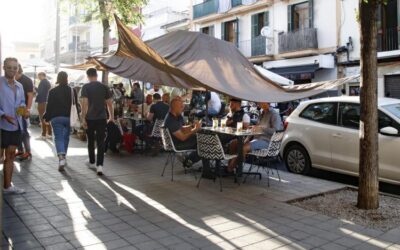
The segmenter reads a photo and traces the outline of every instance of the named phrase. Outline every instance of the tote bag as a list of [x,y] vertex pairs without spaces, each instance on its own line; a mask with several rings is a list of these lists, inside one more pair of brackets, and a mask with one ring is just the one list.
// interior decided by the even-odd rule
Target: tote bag
[[80,123],[79,114],[78,116],[77,108],[74,96],[74,92],[72,88],[71,89],[71,96],[72,100],[71,104],[70,121],[70,126],[74,128],[80,128],[81,124]]

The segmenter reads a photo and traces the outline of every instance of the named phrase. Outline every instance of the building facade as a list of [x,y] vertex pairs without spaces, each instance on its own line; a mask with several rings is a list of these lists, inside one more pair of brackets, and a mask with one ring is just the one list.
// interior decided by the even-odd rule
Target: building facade
[[193,18],[192,30],[205,33],[221,39],[235,43],[239,50],[255,64],[259,64],[269,70],[292,80],[297,84],[334,79],[338,76],[334,60],[337,43],[337,33],[331,27],[336,27],[336,11],[336,0],[283,0],[279,1],[267,0],[209,0],[200,2],[193,2],[192,14]]
[[142,9],[142,13],[144,17],[144,23],[142,26],[142,39],[145,41],[150,40],[163,35],[169,32],[176,30],[188,30],[190,21],[190,0],[180,0],[176,2],[167,1],[163,0],[152,0]]
[[[239,50],[252,62],[292,80],[297,84],[329,80],[354,75],[360,73],[360,37],[357,19],[358,0],[192,0],[192,30],[205,33],[220,39],[235,43]],[[388,96],[400,98],[400,0],[388,0],[387,4],[381,6],[378,12],[378,96]],[[348,95],[359,95],[359,82],[348,83],[344,88]]]
[[[75,64],[83,62],[85,58],[93,54],[101,53],[102,49],[102,39],[103,35],[101,23],[98,21],[86,21],[86,11],[81,5],[68,2],[61,2],[60,11],[60,64]],[[42,58],[49,62],[54,62],[55,58],[56,28],[56,0],[52,1],[46,6],[49,20],[44,34],[41,49]],[[116,37],[115,29],[112,28],[111,37]]]
[[[378,97],[388,96],[396,98],[400,98],[400,10],[400,0],[388,0],[386,5],[379,6],[377,18],[378,30],[377,44],[378,56]],[[339,28],[340,36],[340,44],[337,55],[338,75],[340,77],[348,76],[360,73],[360,34],[358,26],[358,22],[356,22],[356,9],[358,9],[358,0],[347,0],[340,1],[341,9],[341,20]],[[346,85],[346,93],[350,95],[359,95],[359,82],[354,82]]]

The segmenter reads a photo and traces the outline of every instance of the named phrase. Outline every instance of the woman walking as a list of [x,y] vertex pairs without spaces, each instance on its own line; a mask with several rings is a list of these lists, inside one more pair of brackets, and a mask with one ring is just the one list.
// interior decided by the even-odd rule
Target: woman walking
[[77,104],[77,98],[76,94],[73,89],[68,86],[68,76],[66,72],[62,71],[58,73],[57,78],[56,87],[50,90],[47,104],[46,108],[46,112],[44,116],[45,121],[50,122],[52,126],[53,130],[55,144],[57,153],[59,160],[59,171],[64,171],[64,167],[66,166],[66,156],[68,148],[70,132],[71,129],[70,124],[71,107],[72,103],[72,98],[74,98]]

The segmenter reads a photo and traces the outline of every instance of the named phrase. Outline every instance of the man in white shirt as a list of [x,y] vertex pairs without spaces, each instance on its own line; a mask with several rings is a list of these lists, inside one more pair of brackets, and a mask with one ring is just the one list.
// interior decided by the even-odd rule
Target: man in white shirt
[[155,85],[157,84],[153,85],[153,89],[149,90],[147,93],[147,94],[154,95],[156,93],[157,93],[161,96],[163,96],[163,92],[159,85]]
[[231,109],[230,115],[229,113],[227,117],[228,119],[226,125],[226,126],[236,128],[237,126],[237,122],[243,122],[243,128],[246,129],[250,124],[250,116],[244,112],[241,108],[241,100],[233,98],[231,98],[230,101],[230,111]]
[[221,109],[221,101],[218,94],[214,92],[210,92],[206,94],[206,98],[208,107],[208,115],[214,116],[218,114],[220,114],[219,113]]

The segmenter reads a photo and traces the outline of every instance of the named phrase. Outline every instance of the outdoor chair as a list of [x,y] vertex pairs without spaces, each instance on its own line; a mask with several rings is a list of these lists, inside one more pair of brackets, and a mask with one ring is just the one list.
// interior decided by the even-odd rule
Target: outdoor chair
[[[225,154],[219,137],[215,134],[198,132],[197,135],[197,151],[199,156],[204,159],[210,161],[210,168],[212,167],[211,161],[215,162],[214,163],[214,167],[213,171],[214,175],[214,182],[218,176],[220,184],[220,190],[222,193],[222,189],[221,170],[222,172],[221,161],[224,160],[230,160],[238,156],[236,155],[231,155]],[[203,175],[204,167],[203,167],[201,175],[197,184],[198,189]]]
[[[269,173],[273,174],[271,166],[274,162],[280,161],[280,156],[279,154],[283,137],[284,135],[284,131],[276,131],[272,136],[269,145],[267,149],[263,149],[250,152],[246,155],[251,157],[251,163],[249,171],[250,173],[254,165],[258,166],[257,167],[257,173],[260,168],[264,169],[267,174],[268,184],[269,187]],[[275,169],[280,182],[281,180],[278,169],[275,163]],[[243,181],[243,184],[248,176],[247,174]]]
[[[174,167],[176,156],[177,154],[181,154],[185,155],[196,151],[196,149],[178,150],[176,148],[174,144],[170,133],[168,128],[162,127],[160,129],[162,142],[164,150],[168,153],[167,159],[164,165],[164,167],[161,176],[164,176],[165,170],[169,163],[171,163],[171,181],[173,181],[174,173]],[[185,172],[186,174],[186,170],[185,168]],[[196,174],[195,177],[197,179]]]
[[149,150],[155,155],[155,154],[159,153],[161,146],[162,142],[161,137],[161,128],[163,124],[164,120],[158,119],[156,119],[153,125],[152,130],[150,135],[146,137],[146,145]]

